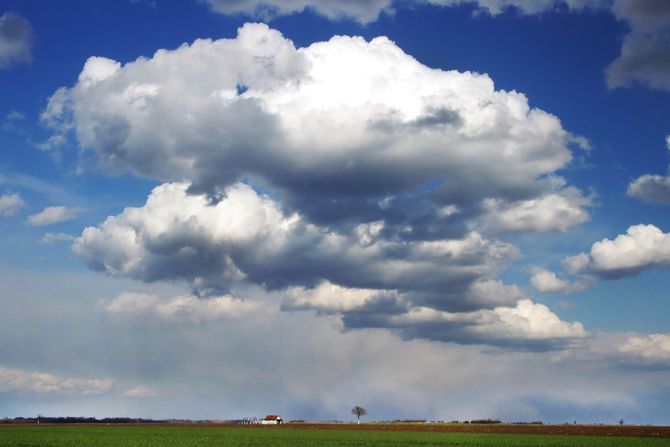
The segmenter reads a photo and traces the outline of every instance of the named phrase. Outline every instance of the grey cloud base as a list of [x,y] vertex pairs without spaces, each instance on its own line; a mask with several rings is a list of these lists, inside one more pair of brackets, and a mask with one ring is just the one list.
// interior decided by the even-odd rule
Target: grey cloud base
[[630,27],[630,32],[625,38],[620,55],[606,70],[608,85],[612,88],[628,86],[636,82],[655,89],[670,90],[670,4],[663,0],[617,0],[613,2],[612,11],[618,18],[627,22]]
[[650,202],[666,204],[670,204],[670,176],[651,175],[647,174],[640,177],[635,180],[628,186],[627,193],[630,196],[639,198],[645,201]]
[[509,244],[488,240],[474,232],[463,238],[437,241],[389,241],[381,237],[382,222],[374,226],[361,224],[350,234],[341,234],[306,223],[297,214],[286,216],[269,197],[260,196],[249,186],[241,184],[226,189],[223,199],[212,205],[204,195],[187,194],[187,184],[165,184],[155,189],[143,208],[128,208],[120,215],[108,218],[99,228],[87,228],[72,247],[93,268],[115,276],[151,281],[182,279],[196,289],[206,302],[199,306],[192,296],[161,303],[155,298],[137,295],[119,297],[106,307],[111,314],[155,315],[168,320],[177,320],[176,309],[188,307],[188,319],[201,314],[200,307],[213,317],[216,313],[251,305],[207,295],[245,285],[259,285],[287,296],[281,308],[287,311],[314,310],[320,313],[341,315],[344,328],[386,328],[400,333],[406,338],[421,338],[470,344],[486,344],[510,348],[546,350],[569,346],[587,335],[581,324],[563,322],[545,306],[531,303],[518,288],[493,279],[501,262],[517,256],[517,250]]

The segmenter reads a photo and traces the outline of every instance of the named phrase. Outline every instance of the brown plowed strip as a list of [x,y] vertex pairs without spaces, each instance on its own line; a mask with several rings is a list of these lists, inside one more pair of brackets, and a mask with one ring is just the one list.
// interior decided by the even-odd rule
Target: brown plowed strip
[[560,435],[618,436],[643,437],[655,437],[670,438],[670,426],[624,426],[586,425],[559,425],[493,424],[489,425],[469,424],[363,424],[359,425],[353,424],[285,424],[283,428],[322,429],[356,430],[397,431],[436,432],[471,433],[498,433],[521,434]]

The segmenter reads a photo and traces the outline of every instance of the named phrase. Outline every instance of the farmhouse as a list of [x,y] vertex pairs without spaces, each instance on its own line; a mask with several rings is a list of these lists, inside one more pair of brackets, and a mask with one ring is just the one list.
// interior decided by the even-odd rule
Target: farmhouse
[[276,425],[281,424],[283,420],[282,420],[281,416],[277,415],[267,415],[261,422],[261,424],[266,425]]

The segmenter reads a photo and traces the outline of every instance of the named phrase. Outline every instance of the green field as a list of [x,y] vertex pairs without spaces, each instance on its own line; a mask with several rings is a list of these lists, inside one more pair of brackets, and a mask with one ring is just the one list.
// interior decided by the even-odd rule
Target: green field
[[54,447],[67,446],[86,447],[109,446],[140,447],[271,446],[464,446],[472,447],[479,446],[521,447],[526,446],[557,447],[605,447],[670,446],[670,439],[618,437],[527,435],[412,432],[398,432],[284,429],[270,428],[263,429],[204,427],[110,426],[40,426],[0,427],[0,447]]

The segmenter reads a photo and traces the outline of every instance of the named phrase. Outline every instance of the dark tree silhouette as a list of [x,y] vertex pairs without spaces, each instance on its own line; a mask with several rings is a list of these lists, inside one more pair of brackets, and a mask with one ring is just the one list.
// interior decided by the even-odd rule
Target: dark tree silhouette
[[364,408],[359,406],[354,406],[351,411],[357,418],[357,423],[360,424],[360,417],[366,415],[368,411]]

